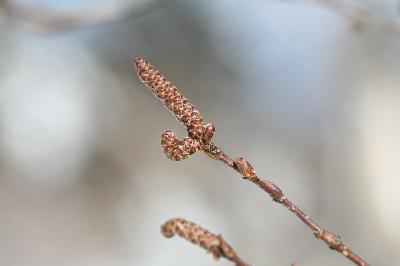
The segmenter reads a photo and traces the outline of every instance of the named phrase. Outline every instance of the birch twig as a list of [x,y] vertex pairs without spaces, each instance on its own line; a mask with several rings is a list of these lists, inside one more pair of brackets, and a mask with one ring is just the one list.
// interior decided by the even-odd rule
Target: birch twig
[[317,224],[306,214],[289,200],[284,194],[280,188],[270,181],[260,179],[251,165],[242,157],[238,157],[233,159],[222,151],[219,147],[214,144],[211,140],[215,132],[215,127],[211,124],[206,125],[198,110],[185,96],[152,65],[144,59],[139,58],[135,60],[135,66],[139,77],[148,87],[165,105],[187,129],[188,137],[180,140],[175,133],[168,131],[162,135],[161,143],[168,158],[178,161],[186,158],[198,151],[203,151],[212,158],[222,162],[236,171],[243,176],[243,178],[255,184],[264,191],[276,202],[284,206],[299,218],[306,226],[310,228],[315,237],[325,242],[329,248],[337,251],[357,265],[362,266],[370,265],[354,252],[344,243],[339,235],[330,232]]

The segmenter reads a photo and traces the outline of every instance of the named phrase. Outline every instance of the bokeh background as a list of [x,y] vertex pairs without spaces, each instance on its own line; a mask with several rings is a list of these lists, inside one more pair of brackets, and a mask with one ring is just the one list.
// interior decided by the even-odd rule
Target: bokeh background
[[1,1],[0,8],[0,265],[23,266],[232,265],[223,259],[215,263],[209,254],[179,238],[164,239],[158,230],[161,224],[171,217],[183,217],[223,235],[243,258],[254,265],[353,265],[338,253],[332,252],[289,212],[271,201],[267,195],[222,164],[199,153],[182,162],[169,161],[163,154],[159,143],[162,132],[168,129],[185,136],[185,130],[139,81],[133,69],[133,58],[144,57],[154,64],[188,96],[200,110],[206,121],[216,124],[215,142],[232,156],[243,155],[254,165],[261,176],[278,184],[289,197],[319,223],[342,236],[346,243],[373,265],[400,265],[400,192],[400,40],[398,3],[392,0],[348,1],[255,0],[243,1],[163,1],[159,0],[67,1]]

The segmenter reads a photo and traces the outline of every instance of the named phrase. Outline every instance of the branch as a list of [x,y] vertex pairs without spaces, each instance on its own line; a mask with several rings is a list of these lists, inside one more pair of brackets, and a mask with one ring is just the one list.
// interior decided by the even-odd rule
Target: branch
[[135,59],[135,66],[139,77],[148,87],[164,104],[187,129],[188,137],[181,140],[177,137],[175,133],[168,131],[163,134],[161,139],[161,143],[168,158],[178,161],[186,158],[198,151],[203,151],[213,159],[218,160],[222,162],[236,171],[243,176],[243,178],[255,184],[267,193],[276,202],[284,206],[298,217],[306,226],[310,228],[315,237],[325,242],[329,248],[337,251],[357,265],[362,266],[368,266],[367,262],[355,253],[346,245],[342,241],[339,235],[333,234],[317,224],[287,198],[278,186],[269,181],[260,179],[257,175],[253,167],[242,157],[233,159],[222,151],[218,146],[211,142],[212,137],[215,131],[215,127],[211,124],[205,124],[199,112],[193,104],[169,81],[154,67],[148,62],[141,58]]
[[53,9],[42,7],[23,4],[19,4],[14,1],[4,0],[6,1],[0,1],[0,14],[11,20],[12,22],[23,23],[28,23],[30,26],[34,26],[41,31],[46,32],[52,32],[92,26],[102,25],[119,21],[133,17],[137,17],[146,14],[151,11],[165,6],[170,3],[165,0],[152,0],[131,4],[127,6],[122,6],[111,11],[97,8],[88,10],[83,10],[57,11]]
[[171,219],[164,223],[161,227],[161,232],[164,237],[168,238],[172,237],[176,234],[190,242],[194,244],[199,246],[213,254],[214,259],[218,260],[220,257],[224,257],[229,260],[235,263],[236,266],[250,266],[241,259],[230,245],[223,239],[221,235],[216,235],[201,227],[196,224],[181,218],[174,218],[176,219]]

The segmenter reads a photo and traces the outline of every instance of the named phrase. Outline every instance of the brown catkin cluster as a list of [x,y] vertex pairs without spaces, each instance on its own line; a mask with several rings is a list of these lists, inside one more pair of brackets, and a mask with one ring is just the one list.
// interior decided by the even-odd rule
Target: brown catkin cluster
[[174,218],[176,219],[171,219],[164,223],[161,227],[161,232],[164,237],[170,238],[176,234],[185,239],[203,248],[213,254],[214,258],[218,259],[222,256],[228,259],[233,261],[238,259],[238,258],[234,250],[223,240],[221,236],[218,236],[201,227],[196,224],[181,218]]
[[166,131],[161,138],[161,144],[167,157],[172,160],[178,161],[183,160],[187,158],[194,153],[202,149],[202,146],[200,142],[194,139],[187,137],[181,140],[176,136],[176,134],[170,131]]
[[189,137],[202,143],[206,129],[204,121],[199,112],[193,104],[169,81],[153,66],[149,62],[142,58],[137,58],[135,61],[135,65],[138,76],[165,105],[169,110],[173,112],[177,119],[187,127]]
[[164,104],[169,110],[173,112],[177,119],[186,126],[188,132],[188,136],[182,140],[177,137],[175,133],[167,131],[161,136],[161,144],[167,157],[172,160],[178,161],[186,159],[196,152],[204,149],[204,145],[212,143],[210,142],[215,132],[215,127],[211,124],[204,125],[204,121],[199,112],[193,104],[169,81],[154,67],[149,62],[142,58],[137,58],[135,61],[135,66],[139,77]]

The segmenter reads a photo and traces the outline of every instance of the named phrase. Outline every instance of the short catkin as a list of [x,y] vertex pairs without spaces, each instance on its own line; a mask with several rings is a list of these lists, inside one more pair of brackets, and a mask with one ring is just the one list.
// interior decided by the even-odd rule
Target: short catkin
[[201,227],[194,223],[181,218],[174,218],[176,219],[171,219],[164,223],[161,227],[161,232],[164,237],[170,238],[176,234],[192,243],[201,247],[213,254],[214,258],[218,260],[221,256],[231,260],[238,258],[235,252],[230,246],[220,235],[218,236]]

